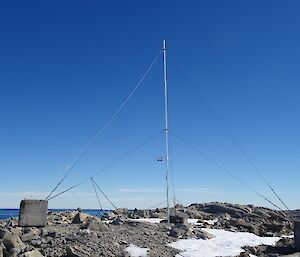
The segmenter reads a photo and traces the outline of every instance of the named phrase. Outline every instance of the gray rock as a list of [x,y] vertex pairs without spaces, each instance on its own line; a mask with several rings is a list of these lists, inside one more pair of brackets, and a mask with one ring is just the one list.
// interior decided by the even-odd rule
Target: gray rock
[[4,248],[0,243],[0,257],[3,257],[4,255]]
[[116,218],[116,214],[115,214],[112,212],[107,212],[103,213],[103,214],[101,218],[105,219],[112,220]]
[[32,240],[40,238],[41,231],[40,230],[36,228],[32,228],[31,230],[26,233],[22,235],[21,236],[21,240],[24,242],[28,242]]
[[148,210],[138,210],[137,213],[138,216],[144,218],[149,218],[150,215]]
[[7,257],[17,257],[22,250],[23,249],[17,248],[13,248],[7,253]]
[[4,239],[5,238],[13,236],[12,235],[12,233],[6,229],[2,228],[0,228],[0,239]]
[[126,215],[128,213],[128,209],[126,208],[118,208],[114,210],[113,213],[117,215]]
[[136,213],[132,212],[128,212],[127,217],[131,219],[138,219],[139,217]]
[[11,228],[10,231],[13,235],[16,235],[21,236],[22,234],[22,229],[19,227],[15,227],[17,228]]
[[78,212],[75,216],[72,221],[72,224],[82,224],[85,220],[86,219],[89,217],[90,217],[90,215],[80,212]]
[[166,218],[166,214],[159,212],[154,212],[150,214],[150,218],[157,218],[162,219]]
[[281,224],[271,223],[267,223],[266,225],[265,223],[266,228],[271,231],[274,232],[281,232],[283,230],[284,226]]
[[22,241],[19,236],[13,235],[12,236],[5,238],[4,237],[3,243],[7,250],[9,251],[14,248],[19,249],[23,249],[25,248],[25,244]]
[[177,238],[182,238],[184,235],[186,231],[182,229],[175,227],[173,227],[170,232],[170,236]]
[[215,236],[205,231],[201,230],[199,231],[197,231],[196,234],[197,238],[203,239],[205,240],[214,238]]
[[23,257],[43,257],[43,256],[37,249],[33,249],[35,250],[28,251],[18,256]]
[[216,203],[208,203],[210,204],[206,204],[204,208],[202,210],[207,212],[210,213],[218,214],[219,213],[227,213],[233,216],[234,217],[242,217],[243,214],[247,212],[246,211],[239,208],[235,208],[227,205],[228,204]]
[[112,224],[115,225],[121,225],[126,221],[120,217],[118,217],[112,221]]
[[188,218],[187,214],[186,214],[182,212],[178,212],[176,213],[172,213],[170,216],[170,223],[172,223],[176,225],[177,224],[187,224]]
[[66,248],[66,252],[68,257],[82,257],[86,256],[86,252],[81,248],[78,246],[67,246]]
[[187,214],[189,218],[202,219],[203,219],[203,216],[200,211],[196,210],[197,209],[192,209],[188,208],[186,211],[186,215]]
[[85,229],[90,229],[90,230],[102,232],[107,231],[109,230],[108,226],[102,222],[95,218],[91,218],[87,220],[85,224],[83,224],[82,228]]
[[177,225],[173,227],[170,231],[170,236],[177,238],[185,238],[194,237],[195,235],[191,226],[182,223],[178,223]]

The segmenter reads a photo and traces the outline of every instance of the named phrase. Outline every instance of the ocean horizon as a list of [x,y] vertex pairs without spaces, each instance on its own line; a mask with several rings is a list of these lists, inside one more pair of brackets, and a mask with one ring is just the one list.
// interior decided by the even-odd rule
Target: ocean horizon
[[[0,208],[0,220],[7,219],[14,217],[18,217],[19,215],[19,209],[17,208]],[[112,210],[106,210],[88,209],[83,209],[82,212],[95,216],[101,217],[102,216],[104,212],[110,211]],[[73,211],[77,209],[50,209],[47,211],[52,212],[56,212],[69,211]]]

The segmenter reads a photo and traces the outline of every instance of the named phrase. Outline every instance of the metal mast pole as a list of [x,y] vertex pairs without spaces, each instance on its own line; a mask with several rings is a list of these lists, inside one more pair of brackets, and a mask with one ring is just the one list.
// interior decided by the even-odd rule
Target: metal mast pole
[[164,74],[164,88],[165,108],[165,146],[166,154],[165,158],[166,164],[166,186],[167,206],[167,220],[169,224],[170,222],[170,216],[169,197],[169,140],[168,121],[168,94],[167,81],[166,52],[166,42],[167,41],[163,40],[163,54]]

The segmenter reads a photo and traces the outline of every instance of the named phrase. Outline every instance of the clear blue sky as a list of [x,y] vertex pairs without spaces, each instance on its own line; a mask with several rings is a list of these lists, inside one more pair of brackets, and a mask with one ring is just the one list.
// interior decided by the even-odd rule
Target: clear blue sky
[[[300,62],[300,1],[295,1],[128,1],[0,1],[0,120],[0,168],[1,174],[0,207],[16,207],[24,196],[41,197],[54,186],[66,166],[79,152],[110,116],[138,80],[159,51],[163,39],[167,39],[168,57],[172,56],[185,72],[228,129],[291,208],[299,208],[300,188],[299,158]],[[163,108],[162,58],[160,58],[146,80],[119,115],[98,139],[65,181],[60,190],[78,182],[99,170],[115,159],[162,129],[164,125]],[[275,200],[259,177],[229,139],[181,75],[169,58],[168,63],[170,122],[170,129],[203,152],[247,182],[258,191]],[[164,165],[156,161],[156,156],[164,153],[164,137],[160,136],[150,143],[94,179],[118,206],[137,207],[148,207],[164,200]],[[270,206],[250,191],[171,136],[172,166],[176,195],[182,203],[213,201],[226,201]],[[88,183],[50,202],[50,207],[70,207],[97,208],[97,202],[93,193],[92,184]],[[111,206],[101,198],[105,207]]]

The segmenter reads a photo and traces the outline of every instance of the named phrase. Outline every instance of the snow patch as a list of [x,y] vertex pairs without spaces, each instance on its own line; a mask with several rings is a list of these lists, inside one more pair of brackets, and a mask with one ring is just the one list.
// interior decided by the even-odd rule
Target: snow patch
[[218,221],[217,217],[216,219],[210,220],[204,220],[204,223],[206,223],[210,225],[213,225],[218,222]]
[[[140,218],[138,219],[129,219],[130,221],[139,222],[144,222],[155,223],[159,223],[164,219],[156,218]],[[188,223],[192,225],[193,225],[202,224],[197,222],[202,221],[199,219],[188,219]],[[217,219],[213,219],[215,220],[203,220],[203,222],[208,224],[213,225],[219,220]]]
[[192,225],[194,225],[198,223],[199,219],[188,219],[188,223]]
[[241,247],[246,246],[270,245],[274,245],[281,239],[278,237],[260,237],[256,235],[251,233],[241,232],[231,232],[223,230],[213,229],[202,229],[205,231],[215,236],[214,238],[208,240],[196,239],[181,239],[168,245],[181,251],[183,251],[177,257],[183,256],[188,257],[205,257],[228,256],[235,256],[239,254],[244,251]]
[[129,253],[131,257],[147,257],[147,256],[149,249],[147,248],[142,248],[131,244],[126,248],[124,249]]
[[154,218],[140,218],[138,219],[129,219],[130,221],[139,222],[144,222],[155,223],[159,223],[164,219]]

